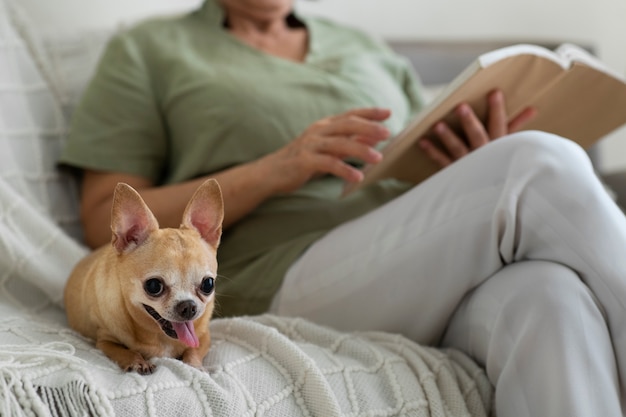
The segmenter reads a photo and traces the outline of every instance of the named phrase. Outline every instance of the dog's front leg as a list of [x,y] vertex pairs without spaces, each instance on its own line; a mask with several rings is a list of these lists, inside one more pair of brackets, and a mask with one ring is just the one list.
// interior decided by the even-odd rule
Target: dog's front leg
[[143,375],[151,374],[155,370],[155,365],[145,360],[145,358],[139,353],[131,350],[119,343],[108,340],[98,340],[96,343],[96,347],[103,351],[105,355],[118,364],[123,371],[130,372],[134,371]]
[[208,332],[199,338],[200,344],[198,348],[189,348],[184,351],[181,359],[185,363],[199,369],[203,369],[203,361],[209,350],[211,342],[210,335]]

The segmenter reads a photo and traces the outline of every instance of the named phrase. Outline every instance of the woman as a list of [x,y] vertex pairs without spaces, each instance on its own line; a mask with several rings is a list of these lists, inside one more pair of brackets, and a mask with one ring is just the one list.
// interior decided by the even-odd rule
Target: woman
[[501,92],[489,95],[489,119],[485,126],[463,103],[457,109],[465,132],[460,138],[441,122],[435,127],[444,150],[424,140],[421,146],[438,164],[451,165],[416,188],[390,179],[343,198],[338,198],[344,181],[360,181],[359,162],[376,163],[382,158],[376,147],[400,129],[422,105],[419,83],[407,64],[383,45],[360,32],[319,19],[294,14],[292,0],[207,0],[202,9],[185,17],[147,22],[113,39],[75,115],[71,136],[62,161],[82,170],[82,214],[87,242],[94,248],[110,240],[109,213],[114,184],[124,181],[138,189],[163,226],[176,226],[186,201],[207,176],[219,180],[225,199],[225,231],[219,252],[220,272],[218,299],[222,315],[272,313],[300,316],[344,330],[374,329],[401,333],[420,343],[460,348],[484,365],[496,389],[496,409],[499,416],[557,416],[622,415],[623,389],[619,382],[626,374],[625,300],[626,296],[626,221],[596,178],[585,154],[573,142],[540,132],[510,133],[519,129],[534,115],[531,109],[510,120]]

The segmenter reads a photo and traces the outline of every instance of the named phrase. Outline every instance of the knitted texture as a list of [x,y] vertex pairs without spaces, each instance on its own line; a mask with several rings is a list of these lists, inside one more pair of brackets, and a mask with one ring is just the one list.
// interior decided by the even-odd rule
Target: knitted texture
[[422,347],[398,335],[379,333],[342,333],[298,319],[267,316],[214,320],[211,325],[213,344],[201,371],[174,359],[155,359],[156,373],[146,376],[123,372],[89,341],[69,329],[61,305],[64,283],[74,263],[88,252],[80,243],[77,188],[73,179],[59,171],[55,164],[67,132],[66,99],[79,93],[65,94],[63,85],[49,86],[58,77],[54,71],[42,71],[48,61],[36,56],[38,50],[17,33],[5,0],[0,0],[0,173],[0,416],[225,416],[475,416],[487,416],[491,412],[492,390],[484,372],[471,360],[459,352]]
[[88,414],[98,416],[290,416],[488,416],[491,410],[492,389],[484,373],[475,363],[459,352],[422,347],[398,335],[382,333],[341,333],[300,319],[266,316],[214,320],[211,325],[213,345],[204,362],[205,370],[199,370],[173,359],[155,359],[157,367],[154,374],[147,376],[123,372],[94,347],[92,341],[82,338],[67,328],[61,311],[51,311],[46,315],[28,313],[3,301],[0,309],[0,416],[75,416]]

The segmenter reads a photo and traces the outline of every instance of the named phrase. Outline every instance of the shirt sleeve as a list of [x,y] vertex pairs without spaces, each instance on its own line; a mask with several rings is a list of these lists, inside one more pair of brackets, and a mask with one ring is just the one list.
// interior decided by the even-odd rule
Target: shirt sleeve
[[426,102],[424,94],[424,88],[421,80],[408,59],[405,59],[405,65],[402,74],[401,84],[409,102],[411,117],[414,117],[425,106]]
[[149,178],[156,183],[162,175],[167,155],[167,140],[166,131],[154,89],[150,71],[156,70],[146,62],[146,51],[130,34],[126,33],[114,37],[108,44],[91,81],[85,91],[73,115],[67,142],[60,160],[60,164],[77,168],[127,173]]

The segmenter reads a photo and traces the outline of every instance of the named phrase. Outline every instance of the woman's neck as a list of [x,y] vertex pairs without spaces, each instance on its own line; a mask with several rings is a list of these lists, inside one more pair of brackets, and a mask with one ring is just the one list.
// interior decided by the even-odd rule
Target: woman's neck
[[230,32],[253,37],[279,37],[289,32],[290,28],[286,23],[286,19],[282,17],[278,19],[268,20],[261,20],[235,14],[228,14],[226,18],[226,26]]
[[226,19],[225,26],[234,36],[253,47],[270,54],[301,63],[305,59],[308,49],[308,33],[305,25],[294,17],[289,9],[281,13],[254,13],[225,6],[225,13]]

